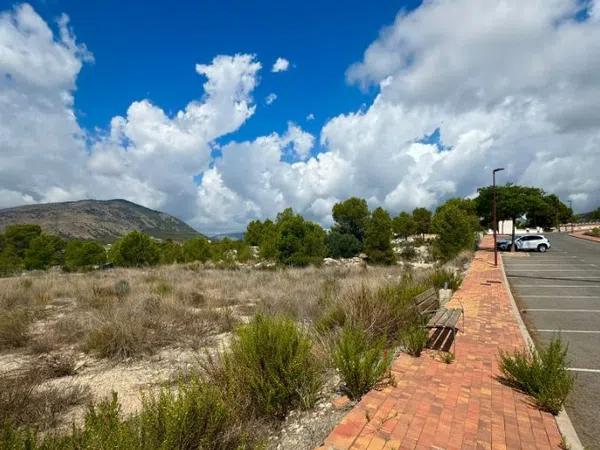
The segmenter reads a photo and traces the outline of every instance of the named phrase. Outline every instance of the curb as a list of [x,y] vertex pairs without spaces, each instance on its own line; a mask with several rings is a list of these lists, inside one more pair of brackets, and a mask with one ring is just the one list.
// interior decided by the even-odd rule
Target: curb
[[[560,432],[568,444],[570,450],[585,450],[569,417],[564,407],[555,418],[558,427]],[[504,283],[506,287],[512,308],[517,320],[518,325],[522,335],[529,348],[535,348],[535,344],[524,323],[513,296],[506,276],[502,255],[499,255],[500,267]]]
[[598,238],[590,237],[584,235],[580,235],[573,233],[569,233],[569,236],[579,239],[597,243],[600,243],[600,241]]

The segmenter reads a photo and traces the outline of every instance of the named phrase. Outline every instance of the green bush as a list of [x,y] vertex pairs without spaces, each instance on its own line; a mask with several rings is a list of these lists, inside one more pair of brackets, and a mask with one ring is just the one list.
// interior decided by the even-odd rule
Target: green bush
[[133,231],[124,236],[113,244],[109,252],[109,259],[118,266],[133,267],[152,266],[158,264],[160,257],[160,253],[158,245],[147,235],[138,231]]
[[246,431],[240,421],[240,416],[235,399],[228,398],[215,386],[196,376],[184,382],[179,382],[177,391],[164,387],[158,395],[144,397],[142,410],[139,416],[140,437],[145,449],[239,449],[249,447],[254,443],[250,433]]
[[318,392],[322,384],[321,368],[312,355],[312,343],[306,334],[299,330],[292,320],[281,317],[270,317],[258,314],[249,324],[238,329],[229,350],[221,355],[223,369],[229,389],[240,390],[240,397],[249,397],[253,411],[260,416],[283,418],[290,409],[298,406],[311,407],[316,400]]
[[211,256],[211,249],[210,244],[207,239],[201,237],[197,237],[186,241],[183,245],[183,258],[185,262],[190,262],[197,261],[206,262]]
[[392,358],[392,354],[386,350],[386,343],[384,338],[372,339],[361,329],[349,327],[344,327],[333,354],[333,359],[336,367],[339,371],[344,383],[344,387],[349,397],[353,399],[358,399],[389,375]]
[[530,353],[523,350],[510,353],[500,352],[500,367],[503,375],[501,380],[533,396],[541,409],[548,411],[555,415],[559,413],[572,389],[574,382],[574,378],[567,370],[566,363],[567,346],[563,345],[560,338],[553,338],[548,345],[538,350],[532,348]]
[[352,234],[348,233],[341,233],[334,230],[329,233],[326,238],[327,252],[328,256],[334,258],[349,258],[355,256],[361,251],[362,245],[360,241]]
[[445,269],[437,269],[430,275],[429,279],[431,283],[436,290],[442,289],[446,286],[453,291],[457,291],[462,282],[462,277],[457,273],[453,271]]
[[96,242],[92,242],[76,240],[72,240],[67,244],[65,252],[65,265],[68,270],[74,270],[96,266],[100,266],[106,263],[107,259],[106,251],[102,245]]
[[402,258],[402,259],[410,261],[410,260],[414,260],[417,256],[417,252],[414,246],[412,245],[405,245],[402,249],[402,250],[400,254]]
[[458,201],[451,200],[438,208],[433,218],[432,225],[433,230],[437,235],[433,247],[435,256],[442,260],[446,261],[458,255],[462,250],[472,248],[475,243],[475,234],[477,230],[477,217],[460,206]]
[[279,262],[286,265],[299,266],[305,266],[311,264],[319,264],[322,260],[326,253],[325,238],[325,231],[317,224],[306,220],[301,216],[294,213],[291,209],[287,209],[278,215],[278,219],[276,224],[277,232],[275,245],[277,258]]
[[401,340],[405,351],[412,356],[419,357],[422,351],[425,347],[427,343],[428,339],[428,333],[427,329],[417,324],[409,327],[402,331],[401,336]]
[[48,235],[43,233],[35,237],[29,242],[29,247],[25,250],[24,263],[27,270],[43,270],[49,267],[63,264],[64,258],[65,242],[57,236]]
[[591,230],[584,232],[584,234],[589,236],[596,237],[600,237],[600,227],[596,227]]

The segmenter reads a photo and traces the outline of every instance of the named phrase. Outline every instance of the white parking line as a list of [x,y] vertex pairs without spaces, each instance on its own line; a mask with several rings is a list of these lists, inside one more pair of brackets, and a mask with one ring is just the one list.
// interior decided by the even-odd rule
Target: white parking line
[[523,309],[520,311],[535,312],[566,312],[587,313],[600,313],[600,310],[577,309],[554,309],[532,308],[525,308],[527,309]]
[[600,288],[600,285],[523,285],[515,284],[514,287],[517,288],[530,288],[534,287],[539,288],[566,288],[564,289],[571,288]]
[[577,372],[597,373],[600,373],[600,369],[595,369],[577,368],[567,368],[567,370]]
[[600,331],[596,330],[567,330],[547,329],[540,329],[536,330],[539,332],[550,333],[570,333],[589,334],[600,334]]
[[527,295],[520,295],[520,297],[525,298],[550,298],[559,300],[560,299],[596,299],[600,300],[600,296],[581,296],[559,295],[529,295],[525,294]]

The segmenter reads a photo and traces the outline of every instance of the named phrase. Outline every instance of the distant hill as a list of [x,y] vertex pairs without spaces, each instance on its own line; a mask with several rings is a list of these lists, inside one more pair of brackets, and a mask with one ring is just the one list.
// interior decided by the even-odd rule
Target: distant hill
[[222,233],[211,236],[210,239],[214,241],[217,240],[221,240],[227,238],[233,240],[243,240],[244,236],[244,232],[233,232],[229,233]]
[[591,222],[600,221],[600,208],[596,209],[596,210],[585,213],[578,214],[574,217],[577,222],[584,223]]
[[111,242],[123,235],[133,230],[142,231],[156,238],[163,239],[185,240],[201,234],[182,221],[168,214],[153,210],[122,199],[113,200],[86,200],[71,202],[53,203],[29,205],[4,209],[0,209],[0,232],[8,225],[15,224],[39,224],[45,232],[67,238],[75,238]]

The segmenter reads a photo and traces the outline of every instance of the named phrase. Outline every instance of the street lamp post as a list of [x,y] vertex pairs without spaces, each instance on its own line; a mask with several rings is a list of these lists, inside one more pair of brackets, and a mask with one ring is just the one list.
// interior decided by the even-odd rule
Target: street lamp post
[[497,266],[498,249],[497,248],[497,226],[498,228],[496,213],[496,173],[505,169],[503,168],[497,168],[493,170],[493,196],[492,213],[493,229],[494,251],[494,266]]

